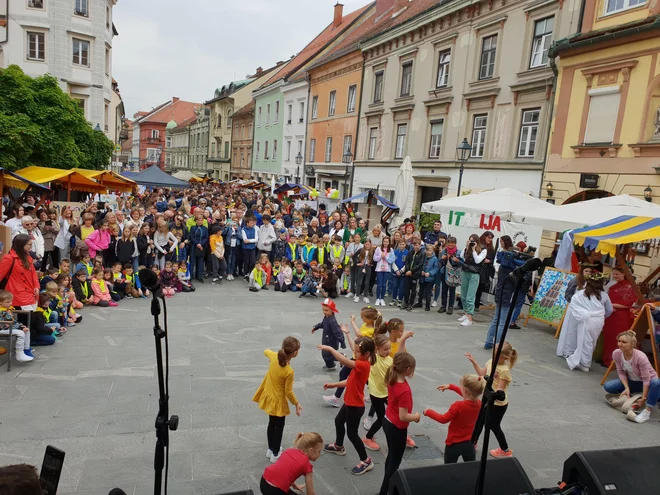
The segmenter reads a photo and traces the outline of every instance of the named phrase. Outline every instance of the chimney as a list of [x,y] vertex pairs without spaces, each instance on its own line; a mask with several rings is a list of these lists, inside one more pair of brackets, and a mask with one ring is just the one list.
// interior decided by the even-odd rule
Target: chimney
[[256,70],[256,76],[260,76],[263,72],[263,69],[260,65]]
[[337,27],[342,23],[343,15],[343,9],[344,5],[337,2],[334,7],[334,16],[333,27]]
[[172,103],[174,103],[180,100],[179,99],[178,97],[177,97],[172,97]]

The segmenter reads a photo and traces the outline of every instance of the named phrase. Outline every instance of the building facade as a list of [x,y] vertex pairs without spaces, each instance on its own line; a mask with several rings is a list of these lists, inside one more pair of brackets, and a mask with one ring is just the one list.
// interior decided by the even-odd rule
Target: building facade
[[213,169],[208,161],[210,122],[210,109],[204,106],[200,106],[195,109],[195,117],[190,125],[190,156],[189,163],[190,169],[198,173],[213,173]]
[[61,88],[79,103],[87,119],[93,127],[98,126],[113,140],[113,130],[111,126],[113,93],[112,84],[112,45],[114,36],[118,34],[113,23],[112,11],[118,0],[5,0],[0,3],[0,67],[19,65],[26,74],[33,77],[50,74],[57,79]]
[[[283,102],[282,94],[280,90],[283,82],[279,82],[256,90],[253,94],[255,101],[255,112],[253,160],[252,170],[255,178],[267,180],[274,175],[278,176],[283,173],[280,158],[281,146],[283,135],[283,124],[281,118],[281,110]],[[295,175],[292,171],[289,176],[294,177]]]
[[509,187],[538,196],[543,168],[550,116],[552,89],[554,76],[548,64],[548,50],[552,41],[569,35],[579,16],[579,9],[567,8],[568,2],[535,0],[514,2],[454,0],[418,14],[361,43],[365,63],[354,184],[354,193],[377,187],[386,198],[393,199],[399,168],[406,155],[412,159],[413,185],[410,191],[404,215],[422,203],[457,193],[459,176],[456,148],[466,138],[472,149],[462,179],[462,193],[500,187]]
[[178,125],[173,121],[167,124],[166,129],[166,148],[165,169],[167,172],[174,173],[181,170],[190,170],[189,160],[190,146],[190,125],[197,118],[194,117],[185,121]]
[[307,120],[307,101],[309,90],[309,85],[304,73],[300,73],[295,80],[291,80],[289,84],[284,85],[281,90],[283,105],[282,114],[283,121],[282,126],[283,131],[281,161],[284,175],[292,175],[295,167],[298,183],[303,181],[303,170],[299,171],[295,161],[298,155],[304,158]]
[[231,171],[230,180],[237,179],[249,179],[251,176],[252,142],[254,127],[254,116],[255,102],[253,100],[235,113],[233,119],[234,129],[232,133],[232,146]]

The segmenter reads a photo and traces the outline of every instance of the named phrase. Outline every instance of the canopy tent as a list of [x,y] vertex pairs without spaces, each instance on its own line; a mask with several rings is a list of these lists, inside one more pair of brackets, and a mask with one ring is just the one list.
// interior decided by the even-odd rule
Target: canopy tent
[[555,208],[552,204],[511,188],[502,188],[451,198],[421,204],[422,212],[441,214],[447,214],[451,211],[499,216],[504,221],[510,221],[516,213],[531,210],[551,210]]
[[180,180],[189,181],[194,178],[199,178],[199,176],[187,170],[181,170],[171,175],[174,177]]
[[568,204],[548,209],[520,209],[513,215],[514,221],[541,226],[545,230],[560,232],[572,229],[580,229],[586,226],[594,225],[623,216],[638,216],[660,218],[660,206],[628,195],[620,195]]
[[645,241],[660,237],[660,218],[626,216],[622,216],[605,222],[573,231],[573,239],[575,243],[590,250],[615,256],[617,250],[617,246]]
[[31,187],[43,194],[45,192],[50,192],[50,188],[46,186],[29,180],[15,173],[1,167],[0,168],[0,190],[4,190],[4,187],[11,187],[19,189],[27,189]]
[[[67,191],[67,201],[70,201],[70,194],[72,190],[93,193],[106,193],[108,188],[87,177],[74,169],[67,170],[35,166],[31,166],[20,170],[16,173],[29,181],[41,184],[56,184]],[[24,183],[22,186],[17,185],[21,190],[26,187]]]
[[100,184],[107,187],[108,190],[120,192],[132,192],[137,188],[137,184],[132,180],[121,176],[111,171],[105,170],[92,170],[75,168],[71,170],[74,170],[88,178],[96,181]]
[[274,193],[277,194],[284,193],[290,191],[294,191],[295,194],[306,195],[306,194],[319,195],[318,191],[313,187],[300,184],[290,183],[286,183],[274,189]]
[[374,191],[370,189],[364,192],[345,199],[340,201],[340,204],[356,202],[362,199],[367,198],[367,203],[371,206],[373,199],[375,199],[382,205],[386,207],[394,210],[398,210],[400,208],[393,203],[379,195]]
[[161,170],[158,166],[153,165],[131,177],[131,180],[140,185],[148,187],[186,188],[189,188],[189,182],[175,178]]

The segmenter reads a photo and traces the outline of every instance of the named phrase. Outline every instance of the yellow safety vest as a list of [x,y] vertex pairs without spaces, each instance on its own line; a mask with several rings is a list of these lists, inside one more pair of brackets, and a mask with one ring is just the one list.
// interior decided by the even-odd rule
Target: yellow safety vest
[[253,276],[255,281],[259,286],[263,286],[262,278],[263,272],[260,270],[254,269],[253,272]]
[[291,253],[291,261],[295,261],[296,260],[297,244],[295,243],[289,243],[291,242],[287,243],[290,249]]

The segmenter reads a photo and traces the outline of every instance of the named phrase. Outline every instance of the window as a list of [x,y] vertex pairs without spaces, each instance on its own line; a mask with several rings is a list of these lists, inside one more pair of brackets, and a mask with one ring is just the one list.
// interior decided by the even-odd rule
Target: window
[[380,71],[375,74],[374,93],[373,102],[376,103],[382,102],[383,92],[384,75],[384,71]]
[[316,119],[318,115],[318,96],[314,96],[313,98],[312,105],[312,113],[311,117],[312,119]]
[[646,0],[606,0],[605,5],[605,14],[610,14],[633,8],[639,5],[642,5],[646,3]]
[[397,127],[396,148],[395,151],[395,158],[399,159],[404,157],[405,150],[405,146],[407,131],[407,124],[399,124]]
[[89,67],[89,51],[90,45],[88,41],[73,38],[73,53],[72,64],[79,65]]
[[111,59],[110,55],[110,51],[107,47],[105,50],[105,72],[106,76],[109,76],[110,72],[110,59]]
[[221,127],[222,123],[222,117],[221,115],[217,115],[217,122],[216,127]]
[[255,161],[257,161],[259,160],[260,152],[260,142],[257,142],[256,144],[256,148]]
[[400,97],[410,96],[412,87],[413,63],[409,62],[402,65],[402,71],[401,84]]
[[111,24],[111,14],[110,7],[108,6],[106,6],[106,28],[109,29]]
[[288,106],[287,113],[287,123],[290,124],[292,123],[292,119],[293,105],[289,104]]
[[106,133],[109,132],[109,104],[105,102],[104,107],[104,129]]
[[232,125],[232,112],[230,109],[227,113],[227,128],[230,129],[231,129]]
[[269,158],[268,153],[268,141],[265,141],[264,152],[264,159],[267,160]]
[[253,132],[253,125],[251,122],[248,126],[248,138],[252,138]]
[[257,128],[258,127],[262,126],[261,125],[262,111],[262,107],[258,107]]
[[612,143],[614,138],[614,134],[620,99],[620,94],[618,90],[618,85],[613,87],[605,87],[594,90],[590,90],[590,105],[585,135],[584,144],[595,143]]
[[229,141],[225,141],[224,146],[224,157],[225,159],[229,159],[230,153],[230,148],[229,150],[230,143]]
[[372,160],[375,159],[377,144],[378,132],[378,128],[371,128],[370,131],[369,142],[368,159]]
[[152,131],[151,129],[151,138],[155,139],[159,139],[159,130],[157,130],[153,129]]
[[45,61],[45,33],[27,32],[28,44],[28,49],[27,58],[30,60]]
[[475,115],[473,119],[472,146],[471,157],[482,158],[484,153],[485,140],[486,136],[487,115]]
[[299,117],[299,123],[303,123],[304,122],[305,112],[305,102],[303,101],[304,102],[300,102],[300,106],[299,111],[300,112]]
[[238,125],[235,125],[234,128],[234,139],[239,139],[238,129],[239,129]]
[[548,62],[548,53],[552,40],[552,34],[554,17],[548,17],[548,18],[536,21],[534,27],[534,36],[530,64],[530,68],[545,66]]
[[275,114],[274,123],[278,123],[279,121],[279,117],[280,103],[278,100],[275,105]]
[[325,161],[330,163],[331,159],[332,147],[332,137],[327,137],[326,140],[325,157]]
[[314,162],[315,160],[316,140],[317,139],[311,139],[310,141],[309,160],[310,162]]
[[271,105],[269,104],[267,104],[266,116],[265,120],[265,124],[268,125],[270,122],[270,115]]
[[439,53],[439,61],[437,77],[436,86],[438,88],[443,87],[447,87],[448,83],[450,64],[450,60],[451,50],[446,50]]
[[76,15],[87,17],[89,16],[88,4],[88,0],[75,0],[74,13]]
[[245,152],[241,151],[240,156],[240,168],[243,168],[244,166],[244,160],[245,158],[244,153]]
[[352,153],[352,135],[346,135],[344,138],[343,149],[342,160],[343,158],[343,154],[350,152]]
[[28,0],[28,5],[27,3],[28,8],[39,9],[43,9],[44,1],[42,0]]
[[277,158],[277,146],[278,142],[279,141],[275,140],[273,142],[273,152],[272,159],[275,161]]
[[335,113],[336,105],[336,91],[334,90],[330,92],[329,98],[329,102],[328,115],[332,117]]
[[439,158],[441,153],[441,149],[443,129],[443,120],[438,122],[431,122],[431,134],[429,156],[431,158]]
[[285,161],[290,161],[291,155],[291,142],[289,139],[286,143],[286,150]]
[[241,139],[246,139],[247,136],[246,135],[245,131],[246,131],[244,123],[242,126],[241,124],[241,131],[240,135]]
[[211,158],[215,158],[215,142],[211,142]]
[[523,110],[520,138],[518,152],[518,157],[534,157],[540,117],[540,109]]
[[496,53],[497,43],[497,35],[493,35],[482,39],[482,49],[480,62],[479,79],[487,79],[493,77],[494,71]]
[[348,88],[348,99],[347,112],[350,113],[354,112],[356,109],[356,92],[357,86],[353,85]]

